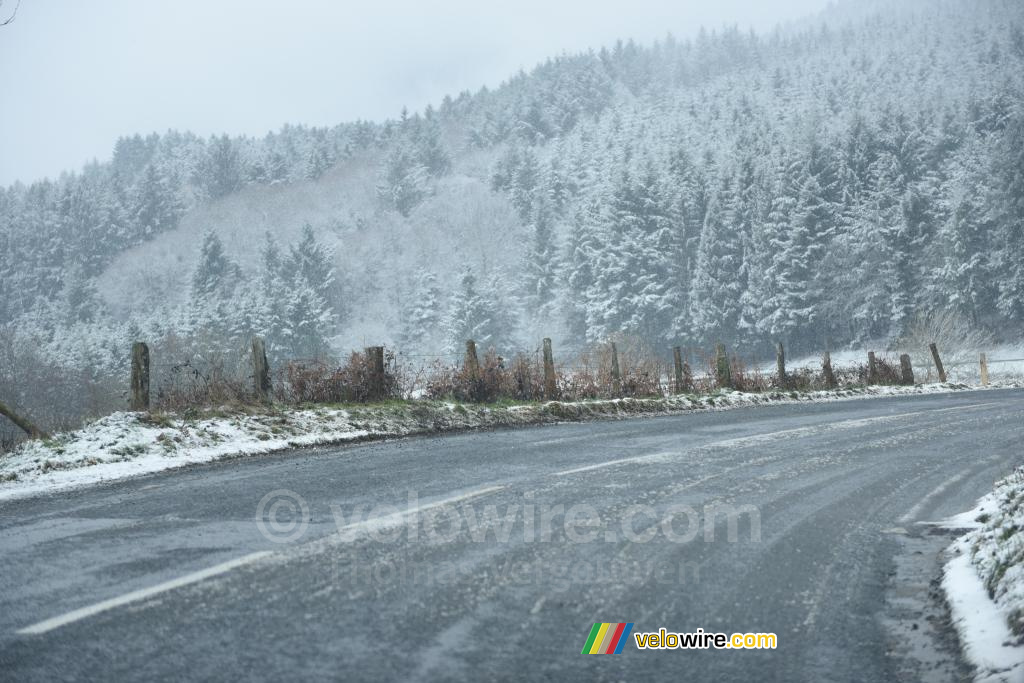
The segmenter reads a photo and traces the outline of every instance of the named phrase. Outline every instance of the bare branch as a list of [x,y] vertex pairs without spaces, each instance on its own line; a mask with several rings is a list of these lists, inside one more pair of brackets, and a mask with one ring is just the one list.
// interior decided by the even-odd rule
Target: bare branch
[[[20,5],[21,0],[17,0],[16,5],[13,12],[9,18],[0,23],[0,27],[5,26],[12,23],[15,19]],[[0,7],[4,3],[0,0]]]

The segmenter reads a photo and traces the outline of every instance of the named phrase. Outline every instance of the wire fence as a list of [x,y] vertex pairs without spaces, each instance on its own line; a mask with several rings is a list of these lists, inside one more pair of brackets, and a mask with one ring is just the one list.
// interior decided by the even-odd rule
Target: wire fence
[[[830,380],[818,361],[792,363],[780,379],[774,362],[725,352],[728,379],[723,379],[718,349],[688,348],[679,353],[685,371],[638,341],[620,338],[617,344],[598,344],[546,366],[542,346],[502,355],[489,348],[472,362],[479,367],[475,375],[467,371],[470,364],[466,352],[407,352],[388,348],[381,374],[388,382],[385,398],[438,398],[446,396],[472,400],[567,398],[572,399],[665,395],[680,392],[707,392],[726,387],[750,391],[824,389],[836,385],[921,383],[939,381],[939,372],[929,357],[919,351],[914,357],[909,383],[895,351],[855,359],[848,354],[837,354]],[[171,409],[222,402],[251,402],[254,398],[254,365],[250,352],[205,354],[151,364],[154,406]],[[371,384],[374,380],[363,353],[355,352],[345,360],[317,357],[275,359],[270,377],[271,399],[284,402],[350,401],[382,396]],[[986,378],[978,363],[956,358],[944,365],[948,381],[975,381]],[[1012,370],[1024,358],[989,358],[988,365]],[[988,376],[1015,375],[992,368]],[[554,375],[553,385],[549,385],[548,372]]]
[[[682,392],[710,392],[724,387],[716,351],[692,347],[680,352],[686,370],[676,368],[670,354],[655,354],[648,345],[619,337],[613,372],[612,344],[598,344],[560,356],[556,347],[550,370],[554,377],[552,390],[540,345],[510,354],[481,351],[475,371],[469,371],[466,353],[387,350],[381,379],[367,363],[365,354],[356,352],[346,359],[322,357],[276,358],[271,365],[271,400],[284,403],[357,401],[380,398],[454,398],[473,401],[566,399],[659,396]],[[252,352],[248,349],[202,354],[187,349],[157,346],[147,370],[147,406],[159,410],[178,411],[230,404],[250,404],[259,401]],[[32,387],[39,400],[21,397],[16,391],[5,398],[47,429],[63,429],[128,406],[131,399],[129,378],[121,374],[92,377],[84,370],[80,376],[58,373],[14,378],[10,386]],[[759,356],[728,353],[728,386],[745,391],[829,389],[820,358],[803,358],[787,365],[787,376],[780,382],[775,363]],[[958,352],[943,362],[948,381],[968,384],[1024,382],[1024,359],[1013,353],[986,359],[984,371],[980,354]],[[836,386],[902,383],[896,351],[877,354],[876,362],[886,370],[872,375],[866,353],[837,353],[833,361]],[[920,349],[913,355],[913,382],[938,382],[938,371],[928,354]],[[12,423],[0,417],[0,451],[21,438]],[[385,382],[383,391],[375,384]]]

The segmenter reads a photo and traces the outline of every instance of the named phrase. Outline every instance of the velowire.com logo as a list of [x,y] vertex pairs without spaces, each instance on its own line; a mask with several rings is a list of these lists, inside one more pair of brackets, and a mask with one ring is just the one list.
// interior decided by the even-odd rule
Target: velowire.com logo
[[[662,628],[650,633],[638,632],[634,634],[637,650],[735,649],[777,649],[778,638],[775,633],[752,632],[731,634],[711,632],[698,628],[695,632],[687,633],[670,632]],[[603,623],[599,622],[594,624],[580,654],[620,654],[628,640],[635,623]]]
[[633,623],[599,623],[594,623],[581,654],[620,654],[634,625]]

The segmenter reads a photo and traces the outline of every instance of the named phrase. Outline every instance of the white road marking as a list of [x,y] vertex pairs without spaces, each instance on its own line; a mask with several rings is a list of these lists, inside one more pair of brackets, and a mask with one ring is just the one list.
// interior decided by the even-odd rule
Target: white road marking
[[408,518],[423,512],[482,496],[505,489],[504,485],[497,485],[474,490],[454,496],[382,516],[369,518],[340,527],[337,532],[317,541],[330,541],[340,539],[348,540],[358,533],[393,527],[404,522]]
[[258,561],[274,554],[271,550],[252,553],[148,588],[138,590],[57,616],[18,630],[17,633],[23,635],[38,635],[109,610],[134,602],[141,601],[159,594],[201,581],[227,572],[238,567]]
[[923,413],[932,412],[941,412],[966,409],[999,405],[999,402],[985,402],[987,403],[971,404],[964,406],[957,406],[946,408],[935,409],[928,411],[918,411]]
[[[148,599],[154,596],[226,573],[234,569],[274,556],[282,556],[283,552],[259,551],[146,588],[134,591],[57,616],[17,630],[18,635],[39,635],[118,607]],[[333,537],[370,527],[391,525],[403,521],[406,517],[435,508],[463,501],[505,489],[501,485],[478,489],[415,507],[392,515],[360,521],[341,528]]]
[[[962,481],[973,474],[975,470],[966,470],[947,479],[931,490],[928,495],[907,511],[907,513],[898,519],[900,524],[908,524],[926,508],[924,507],[946,492],[949,487]],[[985,465],[1000,459],[996,457],[981,461]],[[927,524],[932,522],[919,522]]]
[[931,413],[984,407],[999,404],[995,402],[989,402],[948,408],[934,409],[866,418],[859,418],[815,425],[731,438],[707,443],[678,451],[660,452],[617,459],[554,472],[551,476],[565,476],[629,464],[635,464],[664,459],[682,454],[689,451],[702,449],[754,445],[759,443],[777,440],[781,438],[816,434],[834,429],[849,429],[879,422],[895,421],[907,418]]
[[556,472],[551,476],[563,476],[621,465],[647,461],[653,459],[666,458],[673,455],[680,455],[682,451],[676,452],[661,452],[613,460],[590,465],[582,466]]
[[945,492],[952,486],[958,483],[972,474],[972,470],[968,469],[961,472],[942,483],[926,495],[905,514],[900,518],[899,523],[905,525],[913,521],[928,503]]

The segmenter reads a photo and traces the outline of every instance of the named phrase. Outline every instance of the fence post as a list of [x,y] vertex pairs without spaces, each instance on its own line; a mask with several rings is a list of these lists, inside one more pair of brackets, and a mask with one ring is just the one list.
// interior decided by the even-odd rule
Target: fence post
[[989,382],[989,376],[987,362],[987,358],[985,353],[980,353],[980,377],[982,386],[988,386]]
[[785,365],[785,356],[783,344],[780,342],[777,343],[777,368],[779,387],[785,389],[788,383]]
[[49,438],[49,434],[38,427],[27,419],[17,414],[2,402],[0,402],[0,414],[8,418],[18,427],[31,436],[37,438]]
[[543,338],[543,345],[544,381],[544,394],[546,399],[551,400],[556,399],[557,389],[557,385],[553,360],[552,343],[550,338]]
[[465,350],[464,367],[468,372],[472,379],[476,379],[479,375],[479,363],[477,353],[476,345],[474,340],[467,340],[465,344]]
[[905,353],[900,355],[901,373],[901,384],[910,386],[915,384],[915,380],[910,355]]
[[826,351],[823,355],[822,364],[823,373],[826,386],[829,389],[834,389],[837,385],[837,383],[833,371],[831,363],[830,352]]
[[613,397],[617,398],[621,397],[622,393],[621,377],[617,351],[617,347],[615,342],[611,342],[611,368],[612,390]]
[[142,342],[136,342],[132,344],[131,355],[131,374],[130,411],[144,411],[149,409],[150,403],[150,362],[148,346]]
[[384,379],[385,377],[384,368],[384,347],[380,346],[374,346],[372,347],[366,347],[365,352],[369,369],[369,384],[368,399],[372,401],[382,400],[385,395]]
[[872,385],[877,384],[878,379],[876,359],[873,351],[868,351],[868,367],[867,384]]
[[675,384],[673,393],[680,394],[684,392],[684,376],[682,356],[681,347],[676,346],[673,348],[674,368],[674,380]]
[[715,367],[716,369],[716,381],[719,388],[732,388],[731,370],[728,356],[724,344],[720,343],[716,347]]
[[942,364],[936,344],[933,341],[929,346],[933,360],[935,364],[940,383],[946,383],[947,379],[945,371]]
[[265,342],[261,337],[253,336],[251,343],[253,360],[254,376],[254,388],[258,401],[266,403],[270,401],[272,386],[270,377],[269,366],[265,350]]

